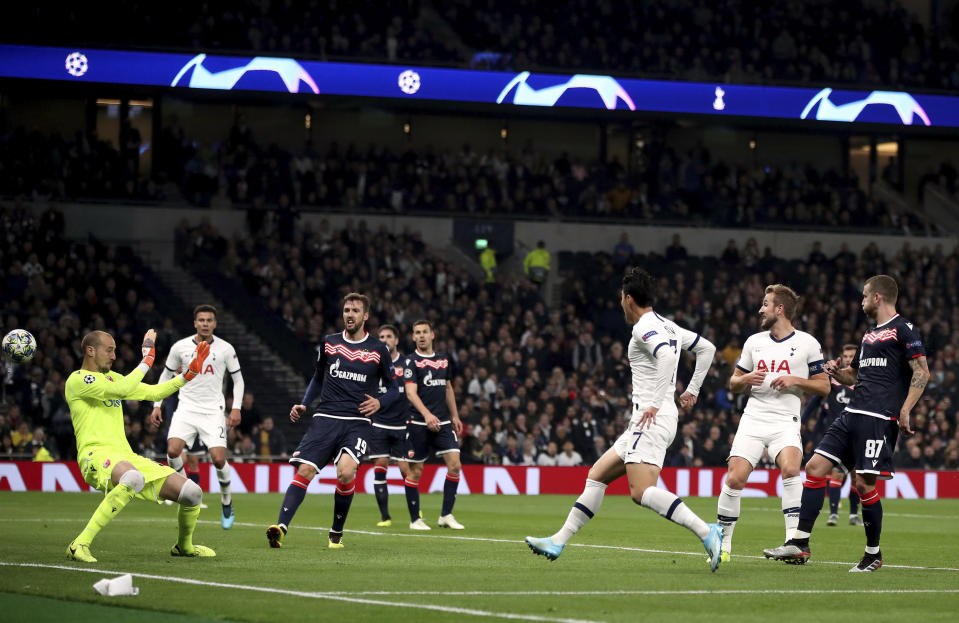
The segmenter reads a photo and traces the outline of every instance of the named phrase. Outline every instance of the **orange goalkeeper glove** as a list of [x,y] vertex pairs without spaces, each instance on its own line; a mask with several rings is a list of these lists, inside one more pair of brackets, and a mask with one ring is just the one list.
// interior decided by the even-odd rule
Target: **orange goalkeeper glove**
[[145,334],[141,349],[143,358],[141,362],[146,364],[151,369],[154,363],[156,354],[155,347],[155,339],[156,333],[152,329]]
[[188,382],[198,375],[202,373],[203,364],[209,354],[210,348],[210,344],[204,341],[198,344],[195,351],[194,357],[188,368],[184,373],[184,379]]

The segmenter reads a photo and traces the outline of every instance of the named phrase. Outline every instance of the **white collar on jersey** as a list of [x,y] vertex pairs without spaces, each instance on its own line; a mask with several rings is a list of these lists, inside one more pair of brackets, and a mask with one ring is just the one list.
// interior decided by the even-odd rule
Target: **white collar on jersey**
[[394,363],[400,359],[401,355],[397,350],[397,354],[396,357],[395,357],[390,360]]
[[354,341],[349,339],[345,330],[342,332],[342,336],[345,341],[352,344],[358,344],[364,341],[369,336],[368,332],[364,332],[364,337],[359,340]]
[[890,323],[898,317],[900,317],[898,313],[894,315],[894,316],[884,323],[880,325],[876,325],[875,329],[877,329]]
[[436,352],[435,351],[431,354],[428,355],[421,352],[417,349],[415,349],[415,353],[420,356],[423,357],[431,358],[436,356]]

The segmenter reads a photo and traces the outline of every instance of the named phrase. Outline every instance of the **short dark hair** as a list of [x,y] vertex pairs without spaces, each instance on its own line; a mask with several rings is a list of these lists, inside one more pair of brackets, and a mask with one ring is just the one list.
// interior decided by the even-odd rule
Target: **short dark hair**
[[369,297],[363,294],[355,292],[351,292],[344,296],[344,297],[342,302],[344,306],[347,302],[354,301],[360,301],[362,304],[364,313],[369,311],[370,307],[370,301]]
[[434,331],[434,328],[430,320],[424,319],[419,319],[413,323],[412,328],[414,328],[421,325],[425,325],[429,327],[430,331]]
[[384,330],[387,330],[393,333],[394,337],[399,337],[399,333],[397,328],[393,324],[385,323],[381,325],[378,330],[378,333]]
[[798,304],[800,298],[796,292],[787,286],[780,284],[773,284],[766,287],[765,294],[773,294],[774,305],[783,305],[784,309],[784,316],[791,321],[795,314]]
[[888,275],[881,274],[873,276],[866,281],[865,286],[870,286],[873,292],[880,295],[888,303],[895,304],[898,298],[898,286],[894,278]]
[[210,312],[216,317],[217,310],[216,310],[215,306],[208,304],[200,304],[193,309],[193,315],[195,321],[199,313],[206,312]]
[[622,293],[631,297],[638,306],[642,308],[647,307],[652,307],[655,302],[656,294],[656,284],[655,280],[648,272],[643,269],[638,267],[634,267],[623,277],[622,284]]
[[842,352],[844,352],[848,350],[858,350],[858,345],[853,343],[847,343],[842,346]]

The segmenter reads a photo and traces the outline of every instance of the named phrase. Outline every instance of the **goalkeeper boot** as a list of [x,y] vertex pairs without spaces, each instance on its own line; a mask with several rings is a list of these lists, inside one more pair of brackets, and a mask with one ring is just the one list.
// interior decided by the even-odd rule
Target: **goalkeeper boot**
[[702,539],[703,544],[709,556],[709,564],[711,572],[715,572],[722,561],[722,552],[721,548],[723,537],[723,528],[717,522],[708,524],[709,529],[709,533],[705,539]]
[[390,527],[392,526],[392,522],[391,518],[387,518],[377,522],[376,526],[379,527]]
[[231,528],[235,520],[235,516],[233,510],[232,503],[226,505],[222,505],[222,511],[221,524],[223,529],[227,530]]
[[81,562],[92,563],[98,562],[96,558],[91,555],[89,544],[77,544],[75,540],[67,547],[67,558],[73,560]]
[[178,557],[215,557],[216,555],[215,551],[208,547],[200,545],[193,545],[191,549],[182,548],[176,543],[171,549],[171,556]]
[[342,541],[343,532],[336,532],[330,531],[328,536],[329,538],[328,549],[342,549],[345,547]]
[[558,559],[566,545],[555,544],[551,539],[551,537],[539,538],[528,536],[525,539],[527,545],[535,554],[545,556],[548,560],[553,561]]

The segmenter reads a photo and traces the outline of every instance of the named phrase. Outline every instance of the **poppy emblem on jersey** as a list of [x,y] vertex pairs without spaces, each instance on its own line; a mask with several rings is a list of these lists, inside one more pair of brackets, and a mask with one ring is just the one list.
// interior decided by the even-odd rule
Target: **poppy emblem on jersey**
[[872,344],[878,342],[897,340],[897,328],[893,326],[893,328],[871,333],[864,335],[862,342]]
[[108,459],[104,462],[103,467],[105,469],[109,467],[111,463],[110,459]]
[[644,342],[649,340],[652,336],[657,335],[657,331],[653,330],[652,330],[643,335],[642,338]]
[[96,379],[94,375],[86,375],[82,378],[84,383],[89,385],[94,383]]

